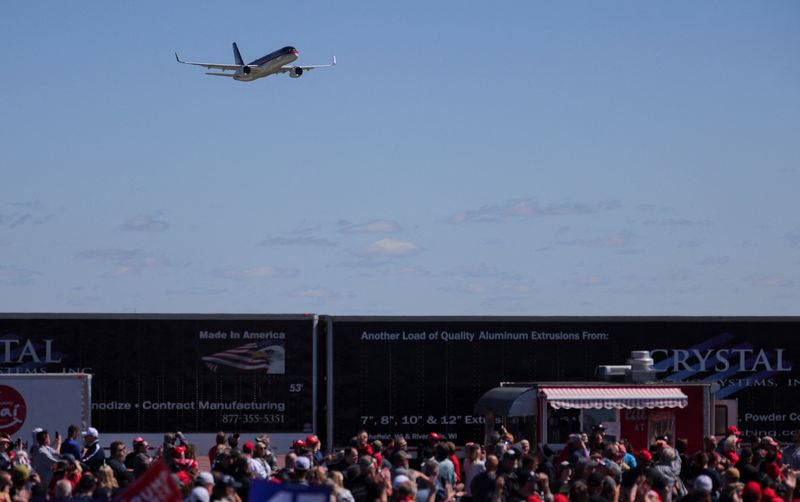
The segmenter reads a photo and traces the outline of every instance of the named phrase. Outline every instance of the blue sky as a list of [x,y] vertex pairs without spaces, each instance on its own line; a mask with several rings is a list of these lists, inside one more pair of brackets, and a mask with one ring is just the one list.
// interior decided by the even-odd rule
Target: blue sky
[[[672,315],[800,315],[800,2],[507,2],[494,5],[478,2],[235,2],[91,2],[4,2],[0,7],[0,95],[0,309],[7,312],[215,312],[369,314]],[[190,60],[232,62],[231,41],[237,41],[247,61],[287,44],[299,48],[301,64],[326,64],[334,54],[340,65],[293,79],[281,75],[246,84],[203,75],[203,69],[176,64],[173,51]]]

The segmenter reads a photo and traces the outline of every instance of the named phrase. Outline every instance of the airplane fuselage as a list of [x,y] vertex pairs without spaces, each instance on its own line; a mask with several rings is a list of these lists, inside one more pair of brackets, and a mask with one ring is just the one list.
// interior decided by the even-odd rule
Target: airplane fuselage
[[[277,73],[282,67],[291,63],[298,59],[297,51],[291,48],[285,48],[271,53],[248,64],[236,73],[233,78],[239,81],[251,81]],[[291,51],[286,50],[291,49]]]

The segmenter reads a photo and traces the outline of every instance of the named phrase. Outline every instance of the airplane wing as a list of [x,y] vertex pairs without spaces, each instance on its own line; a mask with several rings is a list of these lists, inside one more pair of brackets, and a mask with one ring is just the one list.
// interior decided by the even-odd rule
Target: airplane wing
[[337,64],[335,55],[331,64],[323,65],[296,66],[284,66],[279,69],[276,73],[284,73],[292,70],[293,68],[298,67],[303,69],[303,71],[307,71],[318,68],[331,67],[335,66]]
[[202,66],[208,69],[213,69],[227,71],[235,71],[239,70],[243,66],[236,64],[215,64],[211,63],[191,62],[181,60],[175,52],[176,59],[179,63],[193,65]]
[[220,76],[229,77],[233,77],[236,75],[232,73],[222,73],[206,72],[206,75]]

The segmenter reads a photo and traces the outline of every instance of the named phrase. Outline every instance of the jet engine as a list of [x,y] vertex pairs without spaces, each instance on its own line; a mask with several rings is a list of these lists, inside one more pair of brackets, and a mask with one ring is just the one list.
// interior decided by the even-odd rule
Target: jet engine
[[303,73],[303,68],[301,67],[293,67],[289,72],[289,76],[292,78],[299,78]]
[[241,69],[241,73],[245,75],[249,75],[251,72],[251,68],[248,66],[243,66]]

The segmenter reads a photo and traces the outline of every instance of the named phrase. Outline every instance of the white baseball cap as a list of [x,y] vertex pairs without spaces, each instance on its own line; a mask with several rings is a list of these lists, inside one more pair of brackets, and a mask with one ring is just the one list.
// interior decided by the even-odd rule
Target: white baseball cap
[[86,437],[87,436],[91,436],[99,439],[99,433],[96,428],[90,427],[89,427],[84,431],[82,432],[82,436]]

